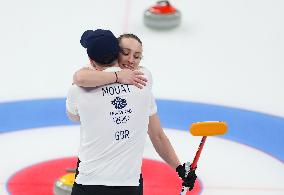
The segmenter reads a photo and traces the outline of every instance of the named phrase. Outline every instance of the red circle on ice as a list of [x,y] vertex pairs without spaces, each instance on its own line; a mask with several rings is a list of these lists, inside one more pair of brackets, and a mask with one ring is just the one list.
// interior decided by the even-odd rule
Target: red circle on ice
[[[67,168],[75,168],[76,166],[77,158],[73,157],[57,159],[40,163],[26,168],[16,173],[9,179],[8,184],[8,189],[11,194],[16,195],[53,195],[53,190],[54,182],[60,177],[65,174]],[[144,195],[170,195],[179,194],[181,189],[181,180],[177,176],[175,171],[165,163],[158,161],[146,159],[143,159],[142,172],[144,180]],[[199,180],[196,180],[195,187],[192,191],[186,194],[196,195],[201,192],[201,185]]]

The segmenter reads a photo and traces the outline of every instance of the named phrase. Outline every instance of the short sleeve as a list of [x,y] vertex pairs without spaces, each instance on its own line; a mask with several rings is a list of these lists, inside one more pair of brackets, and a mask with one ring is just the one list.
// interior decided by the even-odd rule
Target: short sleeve
[[150,99],[151,97],[150,104],[150,109],[149,116],[151,116],[157,113],[157,108],[156,101],[153,94],[152,93],[151,91],[151,95]]
[[78,115],[79,114],[78,111],[77,104],[78,106],[77,100],[78,96],[77,98],[76,88],[78,88],[74,85],[72,85],[69,89],[68,94],[67,92],[66,105],[66,110],[70,113],[74,115]]
[[153,94],[151,90],[152,90],[153,80],[151,72],[145,67],[144,66],[140,66],[140,71],[142,71],[146,77],[148,81],[147,80],[147,84],[150,89],[150,107],[149,116],[151,116],[157,113],[157,108],[156,101]]

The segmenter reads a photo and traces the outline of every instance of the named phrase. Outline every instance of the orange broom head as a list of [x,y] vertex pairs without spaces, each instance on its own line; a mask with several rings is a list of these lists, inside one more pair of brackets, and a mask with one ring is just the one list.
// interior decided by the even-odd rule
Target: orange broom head
[[222,135],[226,133],[227,131],[227,125],[225,122],[221,121],[203,121],[205,122],[200,122],[192,123],[192,124],[190,128],[190,133],[194,136],[207,136]]

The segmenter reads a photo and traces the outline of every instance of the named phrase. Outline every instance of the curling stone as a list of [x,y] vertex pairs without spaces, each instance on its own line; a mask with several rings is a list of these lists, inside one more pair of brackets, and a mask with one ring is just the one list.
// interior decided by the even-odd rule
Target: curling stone
[[54,185],[53,190],[54,195],[71,195],[73,185],[75,181],[75,170],[73,171],[67,170],[68,173],[64,175],[57,179]]
[[144,24],[148,27],[153,29],[162,30],[171,29],[176,27],[180,25],[181,21],[181,15],[180,11],[173,7],[169,2],[170,1],[158,1],[157,4],[144,11]]

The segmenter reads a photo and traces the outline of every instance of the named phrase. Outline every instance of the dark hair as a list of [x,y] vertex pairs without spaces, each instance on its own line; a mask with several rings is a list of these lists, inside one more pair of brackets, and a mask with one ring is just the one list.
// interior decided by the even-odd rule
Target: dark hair
[[131,33],[125,33],[123,34],[118,37],[118,42],[120,43],[123,38],[132,38],[138,41],[141,45],[142,47],[142,42],[139,38],[139,37]]

